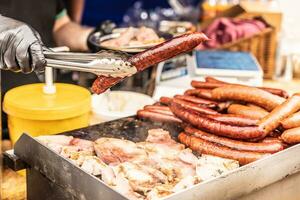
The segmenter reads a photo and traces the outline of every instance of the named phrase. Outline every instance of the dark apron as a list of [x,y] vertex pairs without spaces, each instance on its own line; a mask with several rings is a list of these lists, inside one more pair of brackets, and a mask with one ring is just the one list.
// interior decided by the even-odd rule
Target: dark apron
[[[57,4],[57,0],[0,0],[0,14],[9,17],[22,21],[32,26],[36,30],[40,33],[42,39],[45,45],[49,47],[54,46],[52,35],[52,30],[54,23],[56,12]],[[27,74],[15,73],[7,71],[1,70],[1,95],[2,99],[6,92],[11,89],[18,86],[39,82],[39,80],[35,73]],[[7,127],[6,122],[6,116],[3,116],[2,124],[4,129]]]

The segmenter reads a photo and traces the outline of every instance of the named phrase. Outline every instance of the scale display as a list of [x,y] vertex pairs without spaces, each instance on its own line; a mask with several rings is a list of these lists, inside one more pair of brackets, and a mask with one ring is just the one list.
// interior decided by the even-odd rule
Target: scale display
[[230,70],[234,70],[259,71],[259,67],[257,62],[253,57],[251,54],[243,52],[239,52],[219,51],[196,51],[195,54],[197,66],[198,69],[202,68],[207,69],[213,69]]

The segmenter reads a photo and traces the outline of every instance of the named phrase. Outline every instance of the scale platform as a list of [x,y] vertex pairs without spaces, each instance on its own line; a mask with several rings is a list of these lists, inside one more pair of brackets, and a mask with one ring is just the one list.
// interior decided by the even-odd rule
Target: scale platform
[[255,86],[261,86],[263,81],[263,72],[257,60],[252,54],[244,52],[216,51],[195,51],[191,54],[187,54],[167,61],[159,64],[157,72],[156,83],[156,88],[153,95],[154,99],[159,99],[160,96],[172,96],[180,93],[191,87],[190,84],[191,80],[204,80],[204,77],[208,76],[212,76],[224,81],[235,83],[238,83]]

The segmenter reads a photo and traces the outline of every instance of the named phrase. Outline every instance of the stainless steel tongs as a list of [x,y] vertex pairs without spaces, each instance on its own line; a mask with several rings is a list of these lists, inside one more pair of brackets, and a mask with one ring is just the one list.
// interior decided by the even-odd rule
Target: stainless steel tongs
[[137,69],[131,63],[127,61],[128,55],[118,52],[106,51],[102,51],[98,53],[79,53],[65,52],[61,52],[43,51],[47,61],[47,67],[57,68],[61,69],[65,69],[75,71],[89,72],[98,75],[108,76],[115,77],[124,77],[129,76],[137,72]]

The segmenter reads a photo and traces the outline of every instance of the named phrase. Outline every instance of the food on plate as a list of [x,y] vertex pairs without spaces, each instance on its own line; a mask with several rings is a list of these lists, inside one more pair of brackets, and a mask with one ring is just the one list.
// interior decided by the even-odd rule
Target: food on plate
[[114,39],[110,39],[102,42],[101,43],[102,46],[118,48],[124,48],[128,47],[141,46],[147,44],[155,44],[160,43],[164,41],[164,39],[159,37],[153,29],[145,27],[136,28],[132,27],[129,27],[120,33],[120,36]]
[[[131,57],[128,60],[132,65],[136,67],[138,72],[144,70],[149,67],[171,58],[180,54],[188,52],[195,48],[199,44],[204,41],[208,39],[203,33],[190,33],[179,36],[146,50]],[[123,80],[125,78],[100,76],[93,82],[92,91],[97,94],[99,94],[103,92],[114,85]]]
[[[156,200],[190,187],[202,181],[216,177],[239,167],[239,163],[235,160],[225,159],[207,155],[195,156],[190,149],[172,139],[169,132],[159,129],[153,129],[148,131],[148,136],[145,141],[136,143],[122,139],[101,137],[94,142],[72,137],[69,143],[65,142],[66,147],[70,147],[75,145],[76,152],[71,152],[71,154],[81,154],[77,157],[71,156],[67,157],[75,164],[80,167],[88,173],[101,177],[102,181],[122,194],[130,199],[137,200],[141,200],[145,199],[150,200]],[[55,144],[62,145],[59,141],[50,138],[53,136],[42,136],[37,138],[40,141],[45,144],[50,148]],[[89,154],[91,145],[92,142],[94,150],[91,155]],[[62,136],[58,136],[66,141],[69,136]],[[56,152],[60,154],[63,152]]]

